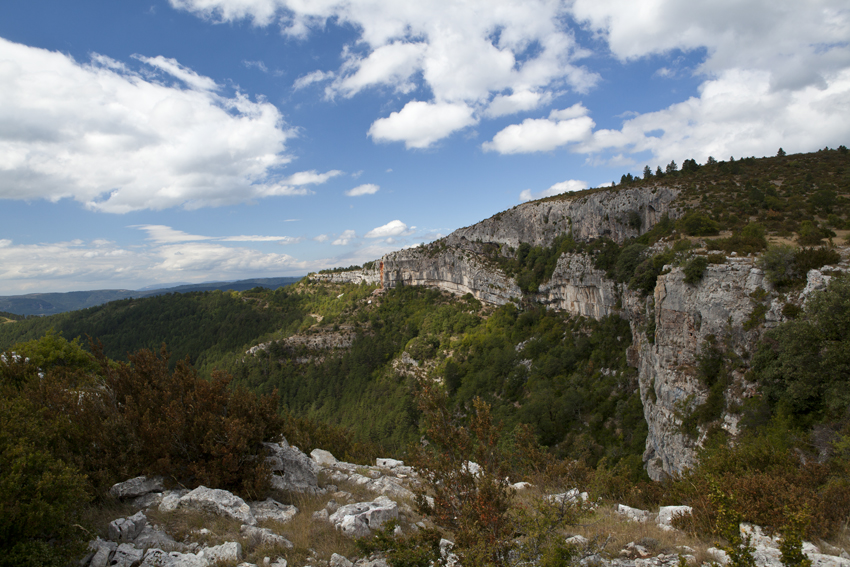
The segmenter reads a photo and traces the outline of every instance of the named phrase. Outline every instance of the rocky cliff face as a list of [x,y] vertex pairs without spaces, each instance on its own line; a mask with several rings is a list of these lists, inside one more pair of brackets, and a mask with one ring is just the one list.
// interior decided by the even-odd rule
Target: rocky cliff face
[[575,240],[590,240],[604,235],[620,243],[628,237],[637,236],[659,221],[665,212],[675,219],[680,211],[671,205],[681,191],[671,187],[658,187],[651,189],[630,188],[615,190],[603,190],[576,198],[565,197],[522,204],[469,227],[457,230],[446,238],[447,245],[465,247],[467,243],[480,241],[504,244],[515,247],[524,242],[537,246],[547,246],[560,234],[572,231]]
[[[695,448],[701,439],[692,439],[682,432],[682,416],[705,401],[708,393],[697,377],[698,356],[704,354],[709,336],[713,336],[718,343],[732,348],[743,361],[755,350],[763,328],[758,326],[747,332],[744,326],[757,303],[768,299],[756,300],[750,296],[770,287],[761,270],[755,267],[752,260],[729,258],[726,264],[709,266],[698,285],[685,284],[683,269],[677,268],[658,278],[653,297],[643,298],[632,292],[626,298],[627,311],[632,326],[634,359],[639,371],[640,394],[649,431],[644,459],[650,477],[657,480],[681,472],[695,463]],[[741,370],[733,373],[734,383],[726,395],[737,399],[747,391]],[[781,319],[780,306],[776,301],[766,314],[766,326],[774,325]],[[723,415],[723,425],[734,434],[737,421],[733,415]],[[655,331],[651,341],[646,329],[653,330],[650,321],[654,321]]]
[[461,248],[450,247],[437,253],[427,248],[407,249],[387,255],[383,259],[383,283],[385,288],[391,288],[402,285],[419,285],[433,287],[459,295],[470,293],[480,300],[499,305],[509,302],[511,298],[518,298],[522,296],[522,292],[513,279],[508,277],[478,254]]
[[[695,463],[695,449],[701,441],[682,432],[682,417],[705,401],[708,393],[697,377],[698,360],[710,335],[740,356],[744,370],[750,353],[754,352],[763,330],[782,321],[780,301],[760,290],[770,291],[770,286],[752,259],[729,257],[725,264],[710,265],[698,285],[685,284],[682,270],[678,267],[659,277],[653,296],[645,297],[605,277],[605,273],[594,268],[592,258],[582,254],[565,254],[560,257],[551,280],[540,287],[535,299],[553,309],[598,319],[615,313],[629,319],[634,340],[628,359],[639,371],[640,395],[649,429],[644,458],[649,475],[655,480],[681,472]],[[480,253],[486,243],[517,247],[523,242],[546,247],[557,236],[570,230],[578,241],[605,236],[619,242],[649,230],[666,212],[674,219],[682,213],[675,203],[679,191],[674,188],[659,187],[600,191],[574,199],[540,201],[521,205],[472,226],[455,231],[438,244],[392,253],[382,259],[384,287],[421,284],[462,295],[468,293],[483,301],[501,305],[522,296],[520,288]],[[743,370],[737,370],[727,396],[733,403],[748,392]],[[763,323],[747,331],[744,326],[757,302],[768,308]],[[734,434],[737,423],[734,415],[723,415],[723,426]],[[654,326],[653,341],[645,333]],[[354,272],[350,277],[362,278]]]

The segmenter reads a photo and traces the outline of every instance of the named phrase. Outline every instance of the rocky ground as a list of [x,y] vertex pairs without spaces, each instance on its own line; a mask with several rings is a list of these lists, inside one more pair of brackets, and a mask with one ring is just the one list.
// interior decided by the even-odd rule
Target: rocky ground
[[[274,496],[261,501],[247,501],[227,491],[200,486],[193,490],[165,488],[162,478],[139,477],[115,485],[111,492],[125,514],[109,522],[102,536],[90,541],[88,555],[79,562],[81,567],[153,567],[272,566],[383,567],[388,565],[382,556],[359,557],[353,544],[354,538],[366,537],[392,519],[404,533],[430,525],[413,510],[413,493],[419,482],[413,469],[394,459],[377,459],[375,466],[365,467],[339,461],[328,451],[314,450],[309,457],[284,441],[268,444],[268,462],[273,471]],[[686,506],[668,506],[652,512],[619,505],[615,507],[589,504],[587,494],[575,490],[543,497],[553,502],[575,501],[595,510],[592,520],[578,527],[566,541],[579,550],[576,564],[582,567],[665,567],[679,564],[680,557],[692,564],[727,563],[725,552],[693,539],[671,527],[674,516],[690,512]],[[781,567],[778,539],[764,534],[759,527],[743,524],[741,530],[751,537],[758,567]],[[806,541],[804,551],[815,567],[850,567],[850,557],[845,550],[822,543],[820,547]],[[448,565],[459,564],[451,551],[452,543],[444,539],[440,545]],[[525,482],[513,485],[520,494],[534,489]]]

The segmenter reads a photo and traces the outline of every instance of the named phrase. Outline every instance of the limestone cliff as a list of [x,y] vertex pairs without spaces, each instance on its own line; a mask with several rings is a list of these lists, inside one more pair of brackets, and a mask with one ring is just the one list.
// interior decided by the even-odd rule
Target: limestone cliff
[[[695,450],[705,432],[701,427],[694,439],[683,432],[682,417],[704,402],[709,394],[697,377],[698,361],[710,336],[738,355],[740,363],[726,396],[731,407],[751,390],[744,380],[748,357],[755,351],[763,330],[782,321],[781,304],[752,258],[729,257],[724,264],[710,264],[699,284],[685,284],[682,269],[673,267],[658,278],[653,296],[647,297],[607,278],[587,254],[562,254],[551,277],[532,298],[550,308],[597,319],[616,313],[629,320],[633,336],[628,362],[638,368],[640,393],[648,429],[644,459],[649,475],[655,479],[678,473],[695,463]],[[470,293],[480,300],[501,305],[523,296],[519,286],[483,254],[484,247],[492,244],[516,248],[521,242],[543,247],[552,243],[556,236],[571,231],[576,240],[587,241],[604,236],[620,242],[649,230],[666,213],[676,219],[682,212],[676,202],[679,190],[665,186],[596,191],[578,197],[549,199],[520,205],[472,226],[460,229],[431,245],[390,253],[379,263],[379,273],[346,272],[332,275],[335,281],[380,281],[386,289],[406,284],[428,286],[461,295]],[[759,325],[746,325],[757,302],[767,311]],[[737,417],[727,413],[720,418],[724,428],[736,432]]]

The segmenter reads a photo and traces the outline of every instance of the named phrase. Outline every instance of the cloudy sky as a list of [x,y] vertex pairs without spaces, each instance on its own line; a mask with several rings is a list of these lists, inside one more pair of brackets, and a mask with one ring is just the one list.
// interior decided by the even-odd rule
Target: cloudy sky
[[844,0],[485,0],[4,0],[0,13],[0,295],[293,275],[332,266],[358,264],[402,247],[427,242],[531,198],[611,183],[623,174],[682,160],[773,155],[781,145],[789,153],[850,144],[850,5]]

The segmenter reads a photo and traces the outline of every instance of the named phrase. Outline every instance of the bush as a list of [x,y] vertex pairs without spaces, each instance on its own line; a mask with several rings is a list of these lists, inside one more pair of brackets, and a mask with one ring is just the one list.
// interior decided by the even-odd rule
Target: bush
[[684,282],[688,284],[695,284],[702,280],[705,271],[710,261],[704,256],[695,256],[686,263],[684,270]]
[[244,389],[229,390],[231,376],[216,371],[209,381],[205,380],[185,361],[179,361],[171,373],[168,367],[169,355],[164,346],[159,356],[146,349],[129,356],[130,362],[113,366],[100,352],[96,352],[108,388],[123,420],[130,424],[138,449],[134,457],[141,472],[174,478],[189,486],[203,485],[233,490],[257,499],[267,490],[270,472],[262,458],[262,441],[281,435],[283,423],[278,413],[277,395],[259,396]]
[[706,246],[708,250],[721,250],[727,253],[735,252],[739,254],[747,254],[759,252],[767,247],[767,242],[765,236],[765,229],[760,223],[750,223],[739,232],[734,233],[731,237],[714,240],[707,242]]
[[781,244],[783,245],[770,246],[761,258],[757,261],[757,265],[764,271],[767,278],[774,286],[779,287],[789,285],[795,281],[799,276],[796,263],[796,259],[797,253],[795,248],[789,245]]
[[704,213],[697,211],[691,211],[686,214],[678,221],[677,225],[682,231],[691,236],[704,236],[715,235],[719,233],[719,224]]

